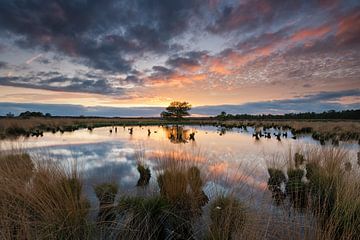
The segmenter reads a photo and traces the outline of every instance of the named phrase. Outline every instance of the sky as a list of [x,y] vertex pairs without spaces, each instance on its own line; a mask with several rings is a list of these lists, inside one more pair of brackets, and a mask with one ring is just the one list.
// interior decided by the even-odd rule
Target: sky
[[56,115],[137,116],[158,116],[160,111],[172,101],[189,101],[193,106],[193,115],[215,115],[222,111],[233,113],[276,113],[354,109],[360,108],[360,2],[356,0],[293,0],[289,1],[272,0],[116,0],[0,0],[0,116],[12,111],[17,114],[25,110],[49,112]]

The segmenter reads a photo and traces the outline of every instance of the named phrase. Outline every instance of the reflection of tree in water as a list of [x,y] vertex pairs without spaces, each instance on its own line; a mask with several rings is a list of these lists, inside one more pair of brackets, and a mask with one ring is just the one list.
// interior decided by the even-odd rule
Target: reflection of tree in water
[[164,126],[163,128],[165,132],[167,138],[173,143],[187,143],[189,139],[190,140],[195,140],[194,135],[189,129],[185,129],[183,128],[185,127],[176,125],[174,126]]

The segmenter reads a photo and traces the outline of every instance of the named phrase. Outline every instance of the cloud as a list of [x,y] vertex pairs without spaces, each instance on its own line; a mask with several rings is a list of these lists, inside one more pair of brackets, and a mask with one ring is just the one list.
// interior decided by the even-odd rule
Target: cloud
[[331,31],[331,27],[327,26],[319,26],[321,27],[314,28],[310,28],[301,30],[295,33],[290,37],[291,41],[297,42],[302,41],[307,39],[316,38],[320,38],[322,37]]
[[349,104],[342,104],[336,101],[344,97],[360,97],[360,89],[353,89],[355,90],[350,90],[335,92],[322,92],[315,94],[291,99],[268,101],[249,103],[238,105],[230,105],[208,106],[199,107],[195,110],[198,114],[207,115],[216,115],[220,112],[223,111],[234,114],[280,114],[294,112],[320,112],[330,110],[360,109],[360,102]]
[[[57,91],[74,92],[96,93],[101,94],[123,94],[123,88],[117,87],[112,86],[111,82],[105,79],[86,79],[78,77],[67,77],[62,75],[57,72],[50,72],[48,73],[43,73],[32,76],[30,82],[28,77],[0,77],[0,85],[41,89]],[[127,80],[131,81],[132,79]]]
[[336,33],[337,43],[340,44],[359,44],[360,40],[360,7],[359,7],[349,14],[340,20],[338,25],[338,29]]
[[80,105],[60,104],[38,104],[6,103],[0,103],[0,115],[5,115],[9,112],[15,113],[17,115],[22,112],[27,111],[40,111],[46,113],[51,113],[52,115],[63,116],[77,116],[81,115],[88,116],[99,116],[104,117],[121,116],[125,117],[144,116],[158,116],[163,109],[164,108],[148,107],[119,108],[113,107],[85,107]]
[[28,65],[32,63],[34,61],[40,58],[41,56],[42,58],[42,54],[39,54],[35,56],[30,58],[31,59],[26,60],[26,64],[28,64]]
[[[161,0],[109,0],[101,1],[93,0],[55,1],[37,0],[31,1],[5,0],[0,2],[0,38],[4,45],[0,45],[1,56],[0,61],[4,61],[12,49],[17,50],[7,65],[0,64],[0,68],[11,71],[12,77],[2,77],[0,81],[2,85],[17,86],[62,91],[125,95],[134,89],[135,95],[152,95],[155,88],[183,87],[179,94],[187,94],[186,88],[210,90],[219,94],[219,101],[228,96],[226,92],[246,86],[266,87],[266,84],[280,83],[287,86],[289,90],[300,93],[312,86],[314,91],[340,89],[348,88],[351,84],[357,86],[359,70],[359,2],[352,0],[338,1],[334,0],[294,1],[261,0],[247,1],[212,1],[189,0],[175,1]],[[44,76],[46,71],[60,73],[54,76]],[[231,102],[243,101],[238,93]],[[25,60],[30,64],[17,64]],[[302,85],[301,89],[292,89],[296,86]],[[220,90],[226,90],[220,97]]]
[[171,58],[166,61],[166,64],[169,65],[174,68],[179,68],[183,70],[190,71],[194,71],[198,69],[199,69],[200,65],[199,61],[195,59],[191,58],[177,57],[175,58]]
[[6,62],[0,61],[0,69],[5,69],[8,65]]
[[138,0],[129,2],[125,1],[108,0],[101,2],[96,0],[82,1],[48,1],[44,0],[32,1],[16,1],[6,0],[1,2],[0,19],[0,27],[17,35],[16,43],[23,48],[30,48],[39,47],[45,51],[54,50],[76,59],[93,68],[115,72],[126,73],[132,70],[131,61],[127,58],[127,54],[142,54],[147,51],[162,52],[177,50],[182,47],[178,44],[169,42],[173,37],[186,31],[189,23],[189,17],[194,16],[200,5],[197,1],[190,0],[173,2],[163,0],[147,1]]

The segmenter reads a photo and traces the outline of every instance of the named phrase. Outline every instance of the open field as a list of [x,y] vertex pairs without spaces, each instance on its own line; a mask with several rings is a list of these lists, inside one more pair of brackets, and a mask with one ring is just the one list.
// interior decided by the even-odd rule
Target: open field
[[311,134],[317,140],[330,140],[335,141],[360,140],[360,121],[352,120],[228,120],[224,121],[214,118],[186,118],[177,121],[175,120],[172,121],[159,118],[60,118],[39,118],[33,117],[28,119],[18,118],[0,118],[0,138],[7,138],[21,136],[40,135],[43,131],[58,132],[73,131],[78,129],[85,128],[93,129],[97,127],[112,126],[133,126],[178,124],[179,125],[213,125],[226,128],[242,128],[248,126],[252,126],[261,129],[273,128],[278,129],[289,129],[295,134]]

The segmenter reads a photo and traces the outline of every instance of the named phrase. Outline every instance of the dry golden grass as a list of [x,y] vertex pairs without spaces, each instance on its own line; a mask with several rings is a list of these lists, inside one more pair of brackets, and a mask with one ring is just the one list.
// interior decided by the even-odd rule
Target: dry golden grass
[[[358,239],[360,232],[360,199],[359,195],[360,187],[360,171],[356,168],[346,171],[345,165],[349,160],[348,152],[344,149],[331,147],[321,148],[313,148],[304,149],[299,153],[304,156],[303,168],[299,167],[295,163],[297,154],[293,151],[288,151],[292,153],[287,157],[288,162],[286,165],[288,178],[287,183],[286,193],[293,207],[299,211],[305,212],[309,217],[306,219],[316,219],[315,223],[311,221],[302,226],[306,229],[311,230],[306,239]],[[306,179],[302,180],[303,173],[306,168]],[[292,228],[296,224],[291,224]],[[294,231],[294,233],[299,233],[299,231]],[[283,163],[278,166],[284,166]]]
[[82,182],[75,169],[66,172],[63,167],[57,165],[50,162],[33,162],[27,154],[16,154],[10,155],[0,154],[0,178],[2,183],[0,187],[0,239],[82,239],[88,237],[91,231],[91,226],[87,219],[89,209],[89,205],[82,192]]

